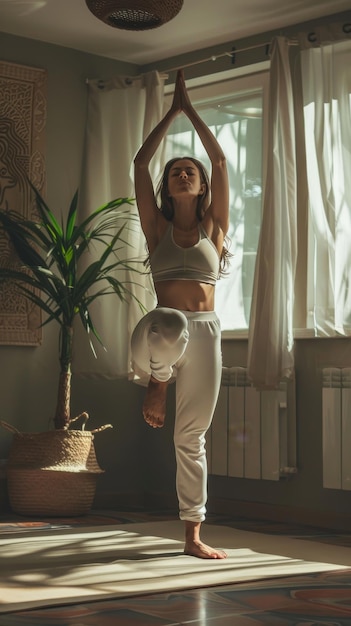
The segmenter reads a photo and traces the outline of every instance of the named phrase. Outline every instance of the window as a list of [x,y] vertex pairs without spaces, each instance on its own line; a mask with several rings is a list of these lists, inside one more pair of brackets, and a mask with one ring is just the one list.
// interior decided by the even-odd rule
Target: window
[[[224,80],[202,87],[189,87],[192,102],[201,116],[217,138],[226,155],[227,159],[230,187],[230,227],[228,235],[231,242],[230,249],[232,256],[228,273],[218,281],[216,289],[216,310],[220,318],[222,329],[225,334],[247,334],[249,324],[255,263],[261,224],[264,174],[263,167],[266,88],[268,83],[268,72],[262,71],[243,77]],[[165,148],[165,160],[169,159],[176,155],[183,156],[190,154],[201,160],[210,172],[210,164],[206,153],[197,135],[186,116],[178,116],[170,128],[167,137]]]

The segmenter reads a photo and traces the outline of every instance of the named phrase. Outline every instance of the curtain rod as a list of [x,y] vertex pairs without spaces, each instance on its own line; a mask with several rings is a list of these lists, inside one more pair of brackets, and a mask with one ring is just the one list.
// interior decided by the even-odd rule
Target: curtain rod
[[[236,49],[234,45],[230,52],[226,52],[203,59],[196,61],[180,66],[170,68],[165,70],[167,72],[172,72],[181,69],[189,67],[206,62],[215,61],[219,58],[226,56],[230,57],[232,61],[235,60],[235,55],[239,53],[263,47],[266,47],[266,55],[269,51],[269,47],[274,39],[271,39],[270,41],[257,44],[243,48]],[[348,36],[351,32],[351,23],[347,23],[343,24],[342,30]],[[299,45],[299,39],[291,39],[287,38],[288,42],[288,45]],[[316,37],[314,32],[310,32],[308,35],[308,39],[312,42],[316,41]]]
[[[268,49],[272,42],[272,41],[256,44],[248,47],[235,49],[237,48],[233,47],[231,51],[227,51],[219,54],[215,54],[209,57],[178,66],[167,69],[162,71],[162,73],[168,73],[194,66],[203,63],[211,61],[215,61],[218,59],[226,56],[232,59],[233,63],[236,54],[240,53],[254,49],[266,47],[267,49],[266,54],[268,54]],[[135,80],[142,78],[143,74],[133,76],[128,76],[125,80],[130,84]],[[287,41],[289,45],[298,45],[299,41],[292,39]],[[88,84],[93,79],[86,78],[85,82]],[[105,81],[101,81],[102,84]]]
[[[233,47],[231,51],[227,51],[223,53],[217,55],[213,55],[209,57],[203,59],[179,66],[166,69],[165,72],[171,72],[190,67],[206,62],[215,61],[220,58],[227,56],[234,60],[236,54],[240,53],[254,49],[266,47],[268,54],[268,49],[272,42],[272,40],[270,41],[257,44],[243,48],[237,48]],[[299,41],[292,39],[287,41],[289,45],[298,45]]]

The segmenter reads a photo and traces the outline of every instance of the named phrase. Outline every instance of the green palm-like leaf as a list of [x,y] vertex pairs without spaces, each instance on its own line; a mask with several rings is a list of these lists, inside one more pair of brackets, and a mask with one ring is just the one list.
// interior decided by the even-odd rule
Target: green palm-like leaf
[[[118,280],[118,272],[122,270],[142,274],[144,269],[138,269],[138,261],[124,258],[123,251],[129,247],[127,231],[139,224],[138,218],[130,208],[134,203],[132,198],[118,198],[100,206],[78,224],[78,191],[73,197],[66,217],[61,225],[33,184],[28,182],[35,196],[38,220],[31,220],[13,211],[0,211],[0,225],[8,236],[20,260],[12,267],[0,267],[0,281],[12,281],[20,293],[45,312],[44,326],[54,320],[61,326],[60,343],[60,354],[61,372],[71,372],[73,320],[77,315],[86,332],[92,351],[96,355],[93,343],[94,338],[104,347],[102,339],[92,321],[89,308],[96,299],[113,293],[123,302],[135,297],[130,290],[131,284]],[[57,408],[55,421],[56,427],[65,427],[71,416],[58,414]],[[64,404],[59,397],[58,406]]]

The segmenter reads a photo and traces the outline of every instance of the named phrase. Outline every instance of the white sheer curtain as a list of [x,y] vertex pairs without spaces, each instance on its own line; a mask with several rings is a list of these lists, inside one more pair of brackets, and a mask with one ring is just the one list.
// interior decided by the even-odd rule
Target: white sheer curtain
[[330,39],[330,33],[319,33],[320,47],[301,51],[301,59],[307,170],[309,193],[309,258],[307,303],[308,311],[308,327],[313,328],[316,335],[327,336],[338,334],[351,335],[351,137],[351,41],[323,44],[323,38]]
[[272,41],[269,96],[268,156],[263,207],[263,216],[256,264],[249,331],[248,374],[254,385],[260,388],[274,387],[281,378],[291,376],[294,368],[293,339],[293,319],[294,289],[297,249],[295,132],[292,87],[289,60],[288,42],[285,38],[277,37]]
[[[104,203],[118,197],[134,197],[133,168],[133,159],[145,137],[161,118],[163,103],[164,77],[153,71],[140,78],[117,78],[107,82],[99,81],[89,81],[88,86],[89,91],[85,149],[82,179],[80,187],[80,213],[82,218]],[[130,369],[130,336],[142,313],[136,302],[132,297],[128,303],[119,301],[117,296],[112,295],[101,298],[95,302],[91,311],[93,320],[106,348],[106,352],[95,342],[98,359],[92,355],[86,336],[79,323],[76,324],[76,338],[73,364],[75,373],[109,377],[119,377],[128,376]],[[139,265],[143,271],[143,275],[125,271],[118,273],[118,278],[123,281],[131,281],[130,288],[148,310],[156,304],[152,282],[144,267]],[[147,254],[145,240],[139,223],[127,232],[130,246],[120,253],[121,258],[145,259]],[[137,214],[136,204],[129,209]]]

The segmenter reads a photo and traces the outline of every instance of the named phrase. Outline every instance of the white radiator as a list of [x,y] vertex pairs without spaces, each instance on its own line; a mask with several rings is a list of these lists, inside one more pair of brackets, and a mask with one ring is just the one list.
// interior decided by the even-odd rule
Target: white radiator
[[350,452],[351,444],[351,368],[323,368],[322,373],[322,410],[323,432],[323,486],[327,488],[347,490],[351,490],[351,456]]
[[[222,383],[212,425],[208,434],[207,442],[209,473],[215,475],[255,479],[278,480],[296,472],[296,434],[295,411],[295,394],[290,391],[291,383],[281,382],[277,389],[271,390],[257,391],[248,380],[246,367],[224,367],[222,371]],[[291,404],[288,411],[288,397]]]

